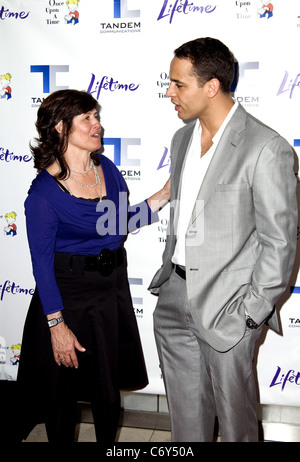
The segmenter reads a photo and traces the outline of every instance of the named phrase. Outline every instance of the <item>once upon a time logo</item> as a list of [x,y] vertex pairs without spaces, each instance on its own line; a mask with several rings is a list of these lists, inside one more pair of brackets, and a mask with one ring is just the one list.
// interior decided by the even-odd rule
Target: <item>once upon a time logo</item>
[[61,24],[65,24],[74,26],[79,23],[79,6],[80,0],[68,0],[64,1],[52,0],[48,0],[48,5],[45,9],[47,16],[46,21],[47,25],[52,25],[50,26]]
[[167,98],[166,93],[167,90],[170,84],[170,80],[167,72],[161,72],[157,81],[157,85],[159,88],[158,97],[161,98]]
[[1,218],[5,220],[5,224],[3,227],[3,231],[5,236],[8,236],[13,237],[17,236],[17,226],[16,222],[17,214],[15,211],[10,211],[12,212],[5,213],[5,215],[0,217]]
[[8,71],[7,73],[0,75],[0,99],[4,99],[7,100],[11,99],[12,95],[11,82],[12,76]]

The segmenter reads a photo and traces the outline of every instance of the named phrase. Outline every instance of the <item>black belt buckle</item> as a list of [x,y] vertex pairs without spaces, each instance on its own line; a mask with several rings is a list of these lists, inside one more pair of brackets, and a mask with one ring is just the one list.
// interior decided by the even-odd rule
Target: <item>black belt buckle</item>
[[97,257],[97,264],[99,273],[104,276],[109,276],[113,271],[116,267],[116,260],[114,252],[109,249],[103,249],[99,254]]

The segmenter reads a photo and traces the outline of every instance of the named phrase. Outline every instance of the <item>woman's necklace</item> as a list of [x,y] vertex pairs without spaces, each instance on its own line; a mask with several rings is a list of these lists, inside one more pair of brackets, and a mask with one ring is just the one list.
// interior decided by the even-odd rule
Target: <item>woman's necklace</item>
[[94,170],[96,181],[94,184],[90,185],[85,184],[78,181],[70,175],[69,178],[74,182],[79,185],[83,187],[93,187],[97,185],[100,181],[100,179],[95,165],[93,164],[92,166]]
[[93,166],[93,162],[91,158],[90,163],[90,168],[89,166],[88,170],[81,172],[76,171],[72,169],[70,169],[71,172],[75,174],[86,174],[91,170]]
[[[70,175],[69,178],[74,182],[79,185],[83,187],[88,187],[86,188],[94,187],[98,184],[99,184],[100,196],[99,195],[100,199],[98,200],[102,201],[102,191],[101,180],[97,170],[97,168],[91,160],[92,165],[91,166],[87,172],[82,172],[78,174],[84,174],[91,170],[91,168],[93,168],[96,180],[96,181],[94,184],[90,185],[85,184],[78,181]],[[64,180],[65,186],[70,194],[71,196],[72,194],[67,184],[66,180]],[[75,173],[74,171],[70,169],[73,173]]]

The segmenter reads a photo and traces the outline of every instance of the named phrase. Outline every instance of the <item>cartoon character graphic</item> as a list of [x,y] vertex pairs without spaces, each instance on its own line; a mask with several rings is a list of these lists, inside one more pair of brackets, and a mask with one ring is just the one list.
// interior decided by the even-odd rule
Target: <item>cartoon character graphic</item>
[[72,24],[73,22],[73,25],[77,24],[79,21],[79,13],[77,10],[78,4],[80,0],[67,0],[66,3],[69,9],[69,14],[64,17],[67,24]]
[[18,365],[20,358],[21,346],[20,342],[19,344],[13,345],[11,347],[12,353],[13,351],[13,356],[10,360],[13,366]]
[[12,96],[12,91],[10,86],[9,86],[12,77],[10,73],[5,73],[7,74],[0,75],[0,98],[3,99],[10,99]]
[[268,3],[263,0],[262,1],[262,8],[259,8],[257,12],[259,18],[263,18],[268,19],[272,17],[273,15],[273,5],[272,3]]
[[5,227],[4,228],[4,233],[13,237],[17,234],[17,227],[15,223],[17,215],[16,212],[12,211],[12,212],[5,214],[4,218],[5,218],[7,222],[7,226]]

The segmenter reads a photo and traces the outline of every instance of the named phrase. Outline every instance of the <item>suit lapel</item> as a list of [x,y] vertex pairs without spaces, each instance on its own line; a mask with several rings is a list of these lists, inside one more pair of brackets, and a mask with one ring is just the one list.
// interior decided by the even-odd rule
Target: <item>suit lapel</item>
[[174,198],[177,199],[179,195],[180,187],[181,189],[182,174],[187,152],[192,139],[192,135],[194,128],[195,124],[191,124],[186,130],[179,145],[176,158],[176,163],[174,169],[174,177],[173,181],[174,187]]
[[246,112],[240,105],[236,110],[225,129],[214,154],[202,183],[197,199],[197,201],[202,201],[203,207],[196,207],[196,203],[193,211],[190,223],[190,225],[194,222],[197,216],[206,205],[214,189],[217,184],[222,173],[230,160],[235,153],[236,149],[242,140],[240,132],[244,130],[245,124]]
[[172,221],[172,225],[169,229],[170,239],[167,240],[168,247],[166,248],[170,249],[170,256],[172,256],[174,251],[175,241],[176,241],[175,234],[177,227],[177,222],[179,215],[179,200],[178,202],[181,187],[182,179],[182,174],[186,157],[192,138],[192,134],[194,129],[195,123],[191,123],[184,128],[184,132],[178,144],[178,148],[172,147],[172,149],[174,152],[174,156],[172,159],[172,163],[174,157],[174,164],[172,169],[171,186],[171,202],[174,201],[172,206],[170,210],[170,224]]

